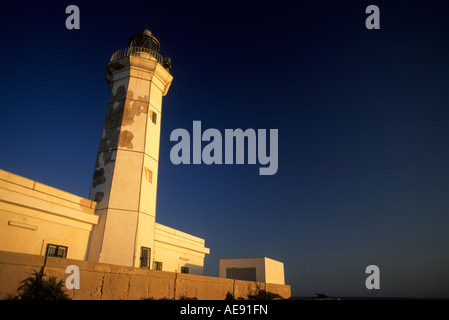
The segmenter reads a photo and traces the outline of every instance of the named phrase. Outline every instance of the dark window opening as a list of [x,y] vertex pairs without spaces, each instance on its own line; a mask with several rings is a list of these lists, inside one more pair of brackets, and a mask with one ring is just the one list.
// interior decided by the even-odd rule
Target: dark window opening
[[151,253],[151,249],[146,247],[141,247],[140,263],[140,267],[143,268],[150,268]]
[[249,267],[247,268],[226,268],[226,278],[231,279],[241,280],[252,281],[256,281],[256,268],[254,267]]
[[155,125],[157,121],[157,115],[153,110],[152,115],[152,121]]
[[163,263],[162,262],[154,261],[154,268],[152,269],[162,271],[162,267]]
[[67,254],[68,248],[67,246],[64,246],[52,244],[47,244],[46,253],[45,255],[48,256],[53,257],[66,258]]
[[188,274],[189,272],[189,268],[187,267],[181,267],[181,273],[184,273]]

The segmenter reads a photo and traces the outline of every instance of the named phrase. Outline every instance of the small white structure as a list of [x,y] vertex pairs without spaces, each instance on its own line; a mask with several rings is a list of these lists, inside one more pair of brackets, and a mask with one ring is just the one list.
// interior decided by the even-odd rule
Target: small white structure
[[255,258],[247,258],[225,259],[219,259],[219,277],[224,278],[270,283],[277,284],[285,284],[284,269],[284,263],[265,257],[259,257]]

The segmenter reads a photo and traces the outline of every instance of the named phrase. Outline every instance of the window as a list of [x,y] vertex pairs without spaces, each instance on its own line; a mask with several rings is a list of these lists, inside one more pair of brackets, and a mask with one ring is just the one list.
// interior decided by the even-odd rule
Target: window
[[53,244],[47,244],[46,253],[45,255],[48,256],[53,257],[66,258],[68,247],[66,246],[57,245]]
[[154,261],[154,268],[152,269],[162,271],[162,267],[163,263],[162,262]]
[[188,274],[189,272],[189,268],[187,267],[181,267],[181,273],[184,273]]
[[141,247],[140,268],[150,268],[151,254],[151,249],[146,247]]
[[152,121],[155,125],[157,122],[157,115],[153,110],[151,113]]
[[247,268],[226,268],[226,278],[231,279],[243,280],[250,281],[256,281],[256,268],[254,267],[249,267]]

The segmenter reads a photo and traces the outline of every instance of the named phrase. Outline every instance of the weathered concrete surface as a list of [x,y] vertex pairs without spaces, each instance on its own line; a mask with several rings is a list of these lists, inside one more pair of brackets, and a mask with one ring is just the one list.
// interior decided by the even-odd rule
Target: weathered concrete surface
[[177,299],[194,297],[200,300],[223,300],[228,292],[233,293],[233,286],[234,280],[230,279],[223,279],[212,277],[194,275],[178,273],[176,275],[176,293],[175,298]]
[[[49,276],[54,276],[65,281],[70,274],[65,273],[66,267],[70,265],[77,265],[80,271],[80,289],[66,290],[72,299],[81,300],[113,300],[166,299],[195,298],[201,300],[223,300],[228,292],[233,293],[235,297],[245,297],[256,292],[257,288],[277,293],[286,298],[291,297],[291,289],[289,285],[269,284],[177,273],[143,269],[77,260],[48,257],[44,269],[44,273]],[[34,270],[39,271],[44,263],[44,256],[0,251],[0,300],[16,295],[19,282],[28,277]]]

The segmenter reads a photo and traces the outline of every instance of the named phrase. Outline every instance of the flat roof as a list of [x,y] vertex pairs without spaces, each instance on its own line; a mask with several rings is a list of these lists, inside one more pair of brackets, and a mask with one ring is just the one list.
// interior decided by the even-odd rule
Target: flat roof
[[237,258],[221,258],[218,260],[241,260],[258,259],[267,259],[282,263],[281,261],[270,258],[265,256],[260,256],[262,257],[249,257],[243,258],[245,257]]

